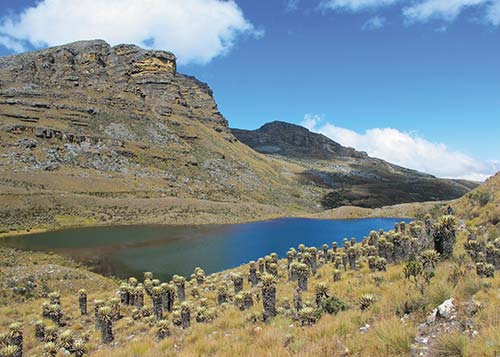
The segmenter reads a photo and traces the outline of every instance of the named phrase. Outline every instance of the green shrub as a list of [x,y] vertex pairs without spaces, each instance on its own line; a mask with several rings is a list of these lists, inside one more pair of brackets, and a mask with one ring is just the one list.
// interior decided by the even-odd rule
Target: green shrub
[[482,191],[478,191],[480,192],[477,192],[472,195],[472,199],[477,202],[478,202],[481,207],[483,207],[487,204],[492,200],[492,195],[488,192]]
[[499,233],[497,228],[495,227],[490,227],[488,231],[488,239],[489,241],[493,241],[497,238],[499,237]]
[[330,296],[322,301],[321,304],[321,310],[324,312],[334,315],[341,311],[347,310],[348,309],[348,305],[343,301],[337,297],[335,296]]

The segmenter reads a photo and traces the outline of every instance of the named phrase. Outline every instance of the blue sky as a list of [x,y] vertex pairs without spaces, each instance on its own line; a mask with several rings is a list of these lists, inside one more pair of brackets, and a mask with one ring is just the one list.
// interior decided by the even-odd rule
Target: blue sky
[[[2,0],[0,31],[0,55],[82,39],[101,37],[112,43],[130,42],[173,51],[179,56],[179,71],[194,75],[211,85],[220,109],[233,127],[254,129],[271,120],[281,120],[305,125],[340,142],[396,163],[446,177],[483,178],[499,169],[500,147],[500,0],[289,0],[222,2],[218,0],[149,0],[150,11],[135,7],[141,0],[89,0],[82,6],[75,0],[12,1]],[[94,20],[101,10],[105,15],[104,19]]]

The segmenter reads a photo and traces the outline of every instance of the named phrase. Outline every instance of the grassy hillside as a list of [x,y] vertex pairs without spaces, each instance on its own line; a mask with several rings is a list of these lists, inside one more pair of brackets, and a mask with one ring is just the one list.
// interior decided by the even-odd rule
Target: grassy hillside
[[159,51],[147,51],[132,45],[110,46],[103,41],[83,41],[44,50],[0,58],[0,195],[2,199],[0,210],[0,233],[59,228],[72,225],[140,223],[188,223],[235,222],[270,217],[287,212],[316,210],[324,190],[313,186],[298,185],[297,174],[303,170],[300,166],[271,159],[254,151],[234,138],[227,126],[227,121],[218,110],[210,89],[206,84],[175,71],[175,55]]
[[390,206],[386,206],[378,208],[367,208],[351,206],[346,206],[324,211],[310,215],[311,217],[321,219],[351,219],[375,217],[376,218],[381,217],[412,218],[423,219],[425,215],[429,213],[436,214],[439,212],[444,212],[450,203],[449,201],[432,201],[430,202],[407,203]]

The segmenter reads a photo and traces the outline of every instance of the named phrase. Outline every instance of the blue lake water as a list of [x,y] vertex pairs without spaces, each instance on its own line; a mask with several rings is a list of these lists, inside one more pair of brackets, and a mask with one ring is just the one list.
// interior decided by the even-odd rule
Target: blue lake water
[[174,274],[189,276],[197,266],[202,267],[207,274],[234,267],[274,252],[284,257],[289,247],[297,247],[301,242],[307,246],[320,246],[325,243],[342,242],[344,238],[354,237],[359,241],[372,230],[391,230],[401,219],[391,218],[378,218],[347,220],[322,220],[295,218],[287,218],[276,220],[229,225],[171,226],[151,225],[81,228],[0,239],[0,245],[28,250],[51,251],[90,264],[97,273],[125,278],[131,276],[142,277],[142,272],[151,271],[162,280],[168,279]]

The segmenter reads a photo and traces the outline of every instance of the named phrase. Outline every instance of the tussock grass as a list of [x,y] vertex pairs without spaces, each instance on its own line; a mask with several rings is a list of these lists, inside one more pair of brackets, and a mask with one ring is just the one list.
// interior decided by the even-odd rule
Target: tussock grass
[[369,345],[373,347],[376,353],[382,355],[384,354],[401,356],[406,355],[410,352],[412,344],[416,334],[415,328],[409,324],[405,324],[399,319],[395,317],[390,317],[392,318],[379,320],[373,327],[372,331],[367,336],[367,341]]
[[466,357],[470,355],[468,351],[469,343],[468,338],[464,334],[457,332],[453,332],[451,333],[446,333],[439,336],[437,340],[432,349],[432,353],[436,356],[441,357]]

